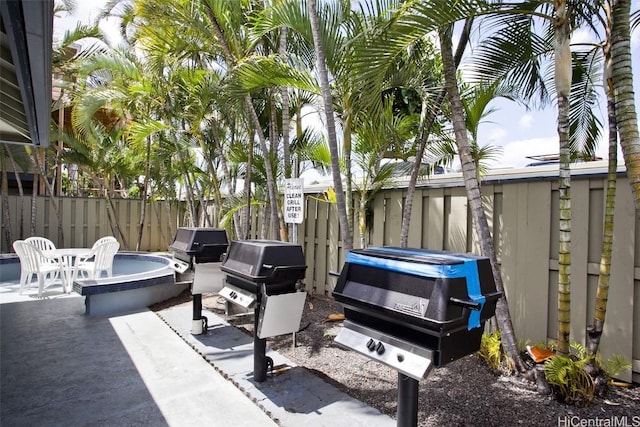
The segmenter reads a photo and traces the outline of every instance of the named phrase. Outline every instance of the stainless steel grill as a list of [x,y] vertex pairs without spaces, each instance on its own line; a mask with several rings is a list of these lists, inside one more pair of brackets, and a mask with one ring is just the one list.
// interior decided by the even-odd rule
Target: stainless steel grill
[[193,297],[193,311],[192,334],[200,334],[207,329],[207,318],[202,315],[202,294],[218,292],[222,287],[222,280],[219,273],[220,261],[228,246],[226,231],[222,229],[190,227],[179,227],[169,250],[173,256],[173,267],[177,274],[177,282],[190,284]]
[[244,240],[242,241],[232,241],[220,268],[226,275],[224,286],[218,293],[230,302],[246,308],[253,308],[255,314],[254,327],[254,381],[265,382],[267,371],[273,368],[273,361],[265,355],[266,349],[266,338],[299,331],[306,293],[298,290],[298,283],[304,278],[306,267],[301,245],[271,240]]
[[398,371],[398,425],[415,425],[417,414],[417,382],[428,375],[430,370],[479,350],[485,321],[494,315],[496,303],[501,294],[496,289],[489,259],[469,254],[387,247],[377,247],[353,251],[348,254],[332,296],[344,307],[345,323],[336,338],[336,342]]

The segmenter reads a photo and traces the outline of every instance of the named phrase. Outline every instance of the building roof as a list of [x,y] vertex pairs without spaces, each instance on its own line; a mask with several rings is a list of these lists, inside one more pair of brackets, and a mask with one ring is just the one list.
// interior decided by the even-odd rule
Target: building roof
[[32,145],[44,147],[49,146],[50,133],[52,69],[53,0],[1,0],[0,5],[0,142]]

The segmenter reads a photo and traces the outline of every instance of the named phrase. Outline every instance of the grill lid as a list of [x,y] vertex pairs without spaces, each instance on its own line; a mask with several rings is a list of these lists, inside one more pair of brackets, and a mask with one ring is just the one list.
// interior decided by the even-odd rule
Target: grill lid
[[197,263],[214,262],[220,261],[222,255],[227,249],[228,243],[225,229],[191,227],[179,227],[172,243],[168,249],[178,258],[189,262],[193,256]]
[[294,282],[304,278],[306,267],[301,245],[272,240],[232,240],[228,252],[221,265],[221,270],[229,274],[251,282],[276,283]]

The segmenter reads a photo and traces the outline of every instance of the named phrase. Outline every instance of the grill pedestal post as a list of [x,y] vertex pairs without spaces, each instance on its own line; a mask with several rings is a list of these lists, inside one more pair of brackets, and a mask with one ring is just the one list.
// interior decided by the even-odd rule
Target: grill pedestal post
[[198,335],[203,333],[206,329],[206,317],[202,317],[202,294],[193,294],[193,306],[192,325],[192,329],[191,333],[194,335]]
[[262,292],[258,289],[254,315],[254,380],[257,382],[262,382],[266,381],[267,371],[266,344],[266,338],[262,339],[258,337],[258,328],[262,296]]
[[417,427],[418,401],[418,381],[399,372],[398,375],[398,390],[397,413],[397,427]]

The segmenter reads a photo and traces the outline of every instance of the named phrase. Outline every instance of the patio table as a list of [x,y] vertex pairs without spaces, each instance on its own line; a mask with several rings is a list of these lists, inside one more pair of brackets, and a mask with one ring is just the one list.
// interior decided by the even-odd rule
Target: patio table
[[48,258],[56,260],[60,265],[63,290],[66,293],[70,292],[73,286],[73,282],[77,275],[78,260],[83,256],[88,256],[91,252],[91,248],[58,248],[54,250],[43,251],[43,255]]

